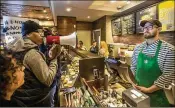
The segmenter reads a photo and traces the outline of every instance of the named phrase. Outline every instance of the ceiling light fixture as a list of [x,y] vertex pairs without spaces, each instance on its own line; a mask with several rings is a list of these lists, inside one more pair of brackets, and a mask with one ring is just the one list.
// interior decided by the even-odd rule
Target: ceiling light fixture
[[45,14],[47,12],[45,8],[43,11]]
[[23,15],[20,14],[17,16],[21,17]]
[[87,16],[87,18],[90,18],[90,16]]
[[119,5],[117,8],[117,10],[119,10],[123,7]]
[[66,11],[69,12],[73,9],[70,8],[67,8]]
[[112,0],[109,2],[114,3],[117,1]]
[[130,4],[130,1],[127,1],[127,4]]
[[45,18],[50,18],[48,16]]

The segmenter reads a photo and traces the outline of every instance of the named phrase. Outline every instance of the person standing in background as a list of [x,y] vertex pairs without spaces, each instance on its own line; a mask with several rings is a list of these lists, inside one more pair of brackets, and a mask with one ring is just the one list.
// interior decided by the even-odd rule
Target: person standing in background
[[56,27],[53,27],[51,30],[52,37],[53,36],[58,36],[58,32]]
[[81,50],[87,50],[87,48],[83,45],[83,41],[80,40],[77,46],[78,49]]
[[[41,48],[39,48],[42,53],[46,56],[48,56],[48,51],[49,49],[47,43],[43,41],[43,42],[39,47]],[[51,35],[51,34],[50,30],[48,28],[44,28],[42,32],[43,32],[43,37],[46,38],[48,38],[46,37]],[[45,40],[46,42],[46,39]]]
[[98,49],[97,42],[95,41],[93,41],[93,43],[91,47],[90,48],[90,52],[97,54],[98,54]]
[[169,107],[170,105],[163,89],[168,89],[171,84],[175,79],[175,50],[174,46],[164,41],[159,39],[159,33],[161,30],[162,25],[160,21],[158,20],[154,20],[150,19],[152,20],[141,20],[140,25],[143,29],[144,36],[146,40],[142,43],[136,46],[133,53],[131,65],[131,70],[135,76],[136,81],[138,85],[134,85],[134,87],[142,92],[147,94],[150,98],[150,106],[153,107]]
[[99,55],[103,57],[107,58],[109,54],[108,49],[108,47],[105,41],[101,41],[100,46]]

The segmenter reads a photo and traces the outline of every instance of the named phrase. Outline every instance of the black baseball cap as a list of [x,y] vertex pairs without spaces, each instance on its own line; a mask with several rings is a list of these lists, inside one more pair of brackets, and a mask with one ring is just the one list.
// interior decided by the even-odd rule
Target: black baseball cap
[[157,19],[153,20],[152,19],[150,20],[144,20],[140,21],[139,25],[142,27],[144,27],[144,25],[148,22],[159,27],[162,27],[162,23],[158,20]]
[[22,35],[23,37],[32,32],[36,32],[39,30],[37,29],[42,29],[42,27],[37,23],[33,21],[29,20],[27,21],[23,23],[22,22],[22,27],[21,32],[22,30]]

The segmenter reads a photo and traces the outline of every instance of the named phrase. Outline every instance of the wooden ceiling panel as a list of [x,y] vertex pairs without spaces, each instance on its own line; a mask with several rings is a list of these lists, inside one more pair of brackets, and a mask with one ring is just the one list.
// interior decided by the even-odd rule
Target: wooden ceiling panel
[[[1,16],[0,16],[2,19],[2,16],[10,16],[19,17],[20,14],[22,16],[20,17],[26,18],[30,18],[42,20],[53,20],[53,17],[51,11],[49,7],[35,6],[25,5],[13,4],[1,3],[1,8],[0,6],[1,12]],[[46,12],[43,11],[46,10]]]

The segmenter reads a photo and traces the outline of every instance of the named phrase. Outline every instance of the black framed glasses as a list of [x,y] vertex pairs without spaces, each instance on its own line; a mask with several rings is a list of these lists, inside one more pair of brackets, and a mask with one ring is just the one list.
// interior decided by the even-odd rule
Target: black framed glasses
[[149,31],[153,29],[153,26],[149,26],[145,27],[142,27],[142,31],[144,31],[149,30]]

